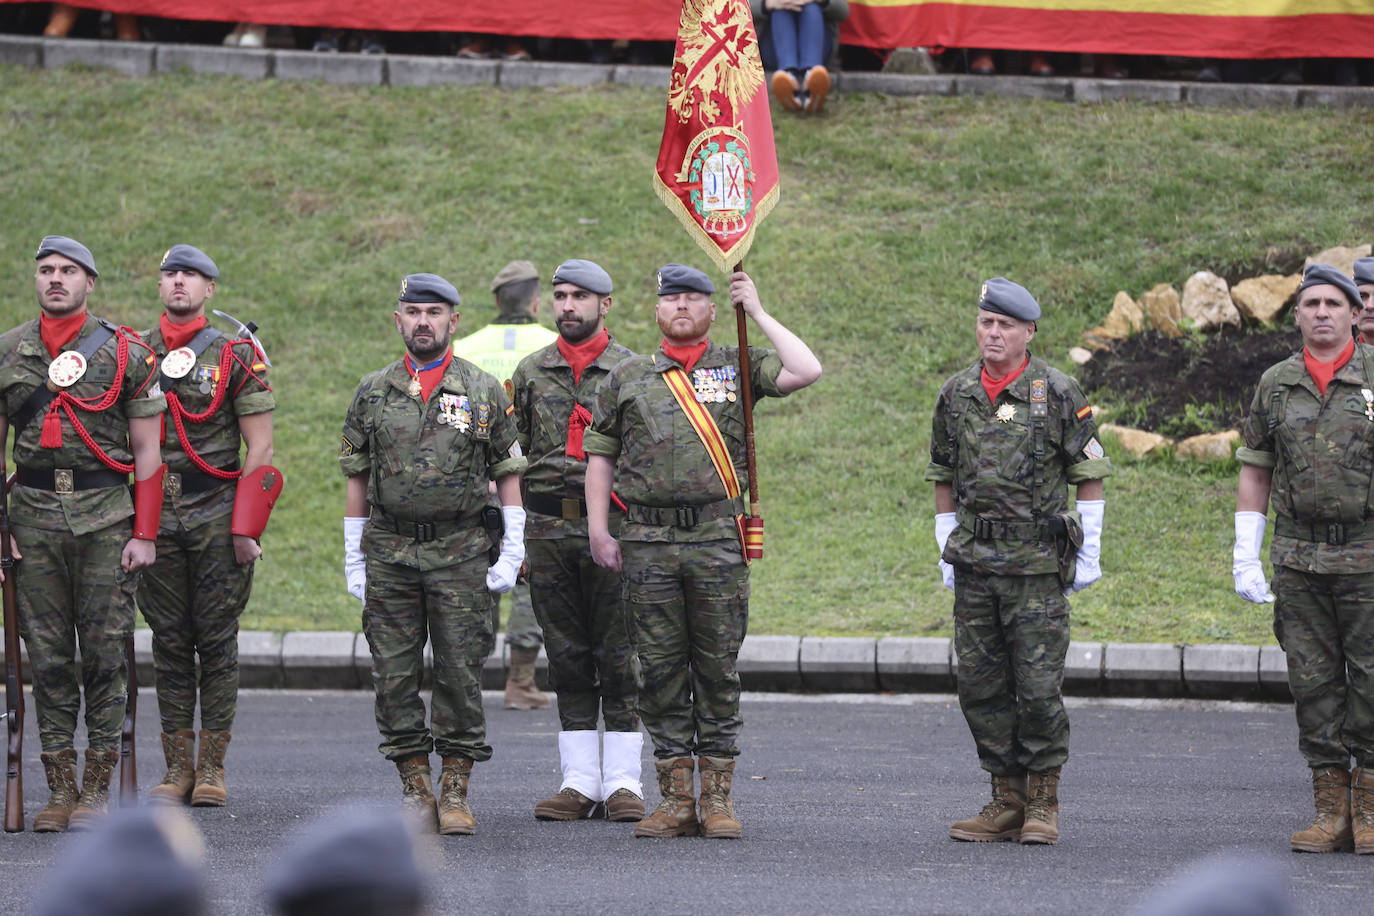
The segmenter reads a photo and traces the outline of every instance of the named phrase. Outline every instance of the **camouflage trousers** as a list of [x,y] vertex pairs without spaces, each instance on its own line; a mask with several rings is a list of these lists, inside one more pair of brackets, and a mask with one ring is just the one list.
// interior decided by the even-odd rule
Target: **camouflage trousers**
[[153,632],[153,655],[157,681],[157,696],[162,729],[166,732],[194,728],[198,687],[202,729],[231,730],[234,720],[239,682],[237,643],[239,620],[250,596],[254,564],[243,566],[235,561],[229,513],[192,529],[164,526],[159,531],[156,563],[140,574],[138,605]]
[[536,653],[543,644],[544,638],[532,605],[531,591],[528,583],[518,584],[498,602],[493,602],[492,622],[493,632],[500,632],[500,609],[502,605],[507,606],[507,620],[505,628],[507,646]]
[[622,541],[623,565],[622,598],[635,623],[636,646],[642,677],[638,708],[659,760],[693,755],[734,758],[740,752],[736,743],[742,724],[737,656],[747,628],[749,588],[748,573],[737,538],[694,543],[673,543]]
[[[490,759],[492,750],[486,739],[480,680],[481,667],[493,649],[494,637],[491,627],[492,596],[485,586],[486,553],[444,568],[428,571],[366,558],[366,598],[362,616],[364,632],[371,650],[376,720],[382,739],[378,749],[391,761],[436,751],[443,756],[462,756],[479,762]],[[424,651],[427,638],[432,644],[433,684],[431,724],[427,729],[425,710],[420,694],[424,670]]]
[[1374,766],[1374,573],[1315,575],[1284,566],[1275,566],[1272,588],[1275,594],[1274,632],[1287,657],[1289,686],[1294,697],[1300,751],[1310,767],[1348,769],[1353,755],[1355,767]]
[[982,768],[997,776],[1014,776],[1062,765],[1068,757],[1069,724],[1061,693],[1069,636],[1069,605],[1056,574],[1016,576],[983,574],[966,568],[956,568],[954,615],[958,697],[974,740]]
[[[125,711],[127,691],[125,644],[134,627],[136,574],[124,573],[119,559],[131,533],[131,520],[125,520],[79,537],[68,532],[13,525],[13,533],[23,558],[16,567],[16,589],[19,630],[27,645],[41,747],[49,753],[73,747],[82,687],[85,693],[85,721],[90,749],[117,750]],[[78,638],[81,654],[79,687],[75,657]]]
[[593,563],[587,538],[570,536],[558,539],[537,539],[526,541],[530,572],[530,592],[536,616],[544,631],[550,682],[557,695],[560,724],[564,731],[597,729],[599,715],[604,716],[606,731],[638,732],[639,720],[637,711],[638,667],[631,620],[620,600],[620,576]]

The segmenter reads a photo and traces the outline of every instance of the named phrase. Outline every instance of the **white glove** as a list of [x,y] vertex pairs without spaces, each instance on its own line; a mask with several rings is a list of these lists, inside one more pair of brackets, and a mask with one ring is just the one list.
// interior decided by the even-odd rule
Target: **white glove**
[[1102,574],[1100,566],[1101,540],[1105,500],[1076,500],[1076,508],[1081,515],[1084,538],[1076,558],[1075,575],[1070,591],[1074,592],[1084,589],[1100,579]]
[[[940,554],[942,555],[950,535],[958,526],[955,512],[937,513],[934,518],[935,522],[935,533]],[[955,589],[955,572],[952,564],[940,559],[938,564],[942,577],[942,581],[945,587],[951,590]]]
[[489,568],[486,577],[486,586],[491,592],[502,593],[511,591],[515,586],[520,568],[525,558],[524,533],[526,514],[523,508],[516,506],[502,506],[501,511],[504,522],[504,531],[500,545],[500,554],[495,564]]
[[1266,526],[1266,513],[1253,511],[1237,511],[1235,515],[1235,541],[1233,549],[1233,576],[1235,592],[1242,598],[1253,603],[1266,603],[1276,600],[1264,578],[1259,554]]
[[344,544],[345,558],[344,567],[348,592],[361,601],[365,600],[366,577],[365,563],[360,544],[362,531],[367,519],[363,517],[344,517]]

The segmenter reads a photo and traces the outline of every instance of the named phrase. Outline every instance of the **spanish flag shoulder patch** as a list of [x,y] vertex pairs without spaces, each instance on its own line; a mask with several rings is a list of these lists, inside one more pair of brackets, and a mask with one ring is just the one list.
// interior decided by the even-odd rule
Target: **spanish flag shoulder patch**
[[1082,420],[1090,416],[1093,413],[1091,405],[1085,405],[1077,411],[1075,415],[1077,420]]
[[513,414],[515,409],[513,404],[507,403],[505,409],[505,415],[509,416]]

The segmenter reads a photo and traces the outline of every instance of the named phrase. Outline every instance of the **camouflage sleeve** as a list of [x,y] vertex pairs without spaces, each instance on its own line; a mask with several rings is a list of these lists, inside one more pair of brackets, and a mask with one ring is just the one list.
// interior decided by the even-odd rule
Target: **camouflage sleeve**
[[949,399],[952,386],[952,379],[943,386],[938,397],[933,417],[930,444],[930,459],[924,475],[926,481],[936,483],[952,483],[955,475],[954,456],[950,441],[948,422]]
[[126,417],[139,418],[159,415],[166,410],[166,400],[159,387],[150,381],[157,370],[157,357],[137,335],[131,335],[121,397],[125,402]]
[[520,362],[512,377],[512,396],[517,437],[523,451],[528,452],[531,433],[531,419],[532,399],[526,367],[529,360],[533,358],[533,354]]
[[268,381],[268,367],[251,344],[246,347],[239,343],[234,351],[237,358],[231,361],[229,390],[233,395],[232,408],[235,415],[242,416],[273,411],[275,407],[275,397]]
[[783,397],[784,395],[778,388],[777,380],[783,367],[780,357],[771,349],[750,346],[749,349],[752,391],[755,400],[762,397]]
[[598,385],[592,401],[593,424],[584,434],[583,448],[587,453],[612,458],[619,456],[621,434],[619,404],[619,396],[621,384],[621,369],[628,364],[624,360],[604,378]]
[[518,441],[517,426],[514,417],[514,407],[507,396],[503,385],[488,377],[489,382],[486,397],[493,409],[493,418],[488,451],[488,474],[492,480],[523,472],[529,464]]
[[1097,426],[1092,410],[1077,383],[1067,376],[1060,375],[1051,382],[1057,389],[1062,429],[1060,445],[1066,466],[1066,476],[1070,485],[1105,478],[1114,472],[1098,436]]
[[370,458],[368,450],[367,420],[365,414],[366,396],[370,388],[370,376],[363,379],[356,391],[345,418],[342,430],[339,460],[340,469],[345,476],[351,477],[370,471]]
[[1242,430],[1243,445],[1237,449],[1236,458],[1242,463],[1263,468],[1274,468],[1277,462],[1277,450],[1269,425],[1268,411],[1269,407],[1270,389],[1266,377],[1262,377],[1254,396]]

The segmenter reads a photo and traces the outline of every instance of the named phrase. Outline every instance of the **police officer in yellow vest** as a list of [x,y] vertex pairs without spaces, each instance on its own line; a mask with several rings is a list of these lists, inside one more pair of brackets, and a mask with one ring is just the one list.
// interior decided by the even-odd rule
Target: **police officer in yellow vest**
[[[475,333],[454,342],[453,353],[471,362],[495,377],[506,386],[507,396],[511,395],[511,379],[516,367],[525,356],[548,345],[559,337],[556,332],[539,324],[540,286],[537,270],[529,260],[515,260],[506,265],[493,279],[490,288],[499,311],[496,319]],[[522,582],[512,591],[506,634],[511,660],[504,701],[507,709],[541,709],[550,707],[550,698],[536,687],[534,681],[535,662],[543,639],[532,609],[528,585]]]

